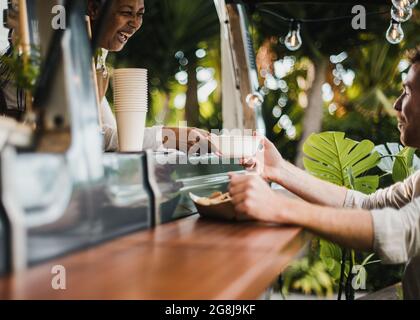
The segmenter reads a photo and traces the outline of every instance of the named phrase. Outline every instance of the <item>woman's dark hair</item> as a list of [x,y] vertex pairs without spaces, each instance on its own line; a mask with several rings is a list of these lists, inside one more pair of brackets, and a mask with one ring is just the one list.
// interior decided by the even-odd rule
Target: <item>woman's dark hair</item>
[[[87,7],[88,9],[90,4],[91,6],[91,3],[94,7],[99,8],[101,6],[102,2],[102,0],[88,0],[87,3],[88,4]],[[89,15],[89,11],[87,14]]]

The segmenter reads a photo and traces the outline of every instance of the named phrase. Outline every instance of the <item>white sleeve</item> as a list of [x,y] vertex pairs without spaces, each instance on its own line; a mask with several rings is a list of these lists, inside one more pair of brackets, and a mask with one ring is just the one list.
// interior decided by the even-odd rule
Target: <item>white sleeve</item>
[[109,152],[118,150],[118,145],[117,124],[114,115],[106,98],[106,97],[102,100],[101,107],[101,111],[102,133],[104,138],[103,143],[103,150]]
[[149,149],[156,151],[162,148],[163,146],[162,132],[163,126],[153,126],[155,127],[150,127],[145,129],[143,147],[144,150]]

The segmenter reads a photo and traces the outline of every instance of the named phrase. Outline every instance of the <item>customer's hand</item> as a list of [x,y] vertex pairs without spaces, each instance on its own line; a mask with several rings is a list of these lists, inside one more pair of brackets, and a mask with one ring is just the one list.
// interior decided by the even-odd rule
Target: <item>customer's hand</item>
[[273,143],[266,138],[262,136],[261,145],[255,157],[248,159],[242,159],[241,164],[247,169],[256,171],[264,179],[270,181],[275,181],[282,166],[285,161]]
[[281,223],[285,222],[285,218],[282,215],[282,201],[287,201],[287,198],[274,192],[264,180],[259,175],[240,175],[230,174],[231,181],[229,187],[229,193],[232,199],[236,212],[247,215],[252,218],[266,222],[274,222]]

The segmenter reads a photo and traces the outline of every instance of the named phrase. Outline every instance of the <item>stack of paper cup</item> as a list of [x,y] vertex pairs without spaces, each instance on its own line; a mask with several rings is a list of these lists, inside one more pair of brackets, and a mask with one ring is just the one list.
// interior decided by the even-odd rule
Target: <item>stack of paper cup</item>
[[114,101],[118,132],[119,148],[121,152],[137,152],[143,149],[144,132],[146,123],[146,117],[148,110],[148,78],[146,69],[133,69],[116,69],[114,72]]

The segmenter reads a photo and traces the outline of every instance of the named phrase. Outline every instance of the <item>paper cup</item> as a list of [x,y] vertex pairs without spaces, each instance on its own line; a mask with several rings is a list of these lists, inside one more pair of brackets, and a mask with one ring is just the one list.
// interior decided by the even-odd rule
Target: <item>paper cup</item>
[[129,105],[128,104],[121,106],[113,108],[115,109],[113,110],[118,111],[133,110],[146,110],[150,109],[145,105],[144,106],[134,105]]
[[136,108],[148,108],[148,100],[146,96],[141,96],[137,97],[115,97],[114,99],[115,109]]
[[149,82],[143,81],[130,81],[126,80],[126,81],[121,80],[120,82],[113,85],[114,90],[116,91],[127,88],[133,88],[144,89],[144,91],[147,91],[148,83]]
[[231,158],[250,158],[255,156],[261,143],[262,138],[257,136],[223,135],[218,136],[211,134],[211,142],[218,150],[223,156]]
[[134,94],[140,92],[148,92],[147,85],[148,84],[143,84],[139,82],[134,83],[136,84],[132,84],[126,83],[117,85],[119,86],[113,86],[113,91],[118,94],[118,93],[125,94],[129,93]]
[[148,99],[148,93],[149,92],[136,89],[132,89],[132,92],[115,92],[114,97],[114,98],[119,99],[125,98],[134,99]]
[[137,93],[135,94],[116,94],[114,97],[114,99],[125,100],[123,99],[128,100],[136,101],[138,100],[143,101],[148,100],[148,96],[147,93]]
[[141,101],[148,100],[148,96],[146,91],[145,93],[139,92],[141,93],[137,92],[135,93],[131,93],[123,94],[119,93],[114,96],[115,99],[119,99],[121,100],[123,99],[130,100],[134,101],[139,100]]
[[139,152],[143,150],[144,133],[146,124],[147,111],[117,111],[116,116],[118,132],[119,146],[119,152]]
[[148,110],[149,109],[130,109],[126,108],[128,109],[116,109],[115,112],[146,112],[147,114]]
[[148,110],[148,107],[145,105],[141,106],[137,105],[122,105],[124,106],[119,106],[115,108],[115,111],[141,111]]
[[[114,86],[113,90],[118,94],[119,93],[125,94],[130,93],[135,94],[138,92],[148,92],[147,85],[148,84],[143,84],[138,82],[134,85],[128,84],[121,84],[117,86]],[[130,91],[134,89],[137,91],[132,92]]]
[[140,95],[147,94],[149,91],[140,85],[134,86],[130,86],[126,85],[118,88],[114,88],[113,90],[114,92],[114,96],[118,96],[119,95],[123,96],[130,95]]
[[138,81],[147,82],[148,78],[145,74],[145,76],[137,77],[133,77],[128,75],[124,75],[120,74],[116,75],[114,73],[114,83],[115,81],[118,83],[121,81]]
[[130,104],[131,105],[147,103],[148,102],[148,98],[145,96],[140,96],[136,97],[114,97],[114,102],[118,102]]
[[114,97],[115,109],[119,111],[135,111],[133,110],[143,111],[148,109],[148,74],[147,69],[129,68],[122,68],[114,70],[113,80],[114,78]]
[[138,76],[142,76],[146,75],[146,77],[148,73],[147,69],[141,68],[118,68],[114,70],[114,75],[123,75]]

